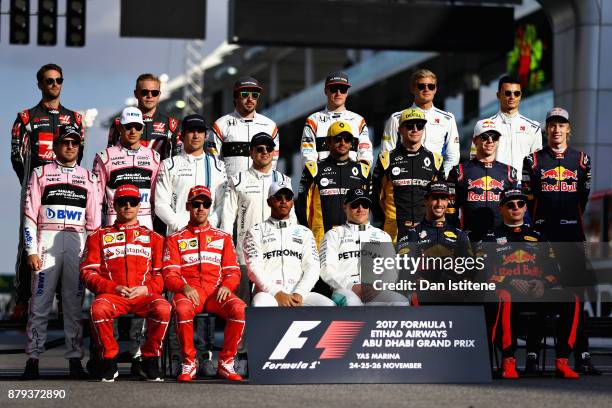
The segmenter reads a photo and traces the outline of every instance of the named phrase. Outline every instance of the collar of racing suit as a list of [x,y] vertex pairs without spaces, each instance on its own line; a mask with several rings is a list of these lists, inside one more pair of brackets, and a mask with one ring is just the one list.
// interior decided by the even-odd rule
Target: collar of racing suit
[[526,224],[522,223],[518,225],[510,225],[503,223],[502,225],[506,230],[510,232],[515,233],[521,232],[527,228]]
[[421,146],[415,151],[410,151],[402,144],[404,143],[399,143],[398,146],[401,152],[407,156],[416,156],[420,154],[424,148],[424,146],[422,143]]
[[57,160],[54,160],[54,165],[55,163],[56,167],[68,169],[76,169],[77,165],[76,161],[72,166],[65,165],[61,163]]
[[322,163],[327,162],[333,163],[337,165],[345,165],[351,162],[353,162],[354,161],[349,158],[348,158],[345,160],[337,160],[333,158],[331,154],[328,157],[322,160]]
[[346,223],[347,227],[353,231],[363,231],[367,230],[370,224],[367,222],[364,224],[356,224],[349,222]]
[[186,160],[190,163],[192,163],[196,161],[201,160],[205,158],[206,153],[204,150],[201,155],[197,156],[192,155],[187,153],[183,150],[181,154],[183,155]]
[[145,115],[143,112],[143,120],[147,119],[148,120],[153,120],[158,113],[157,108],[156,108],[154,113],[151,115]]
[[268,220],[276,229],[285,228],[291,225],[291,218],[289,218],[281,220],[271,217],[269,217]]
[[427,109],[420,107],[414,103],[413,103],[411,107],[412,108],[414,109],[415,108],[420,110],[424,112],[425,113],[427,113],[435,109],[436,108],[435,105],[432,104],[431,108],[429,109]]
[[326,106],[324,110],[324,113],[327,115],[332,115],[336,114],[340,115],[347,111],[346,106],[341,110],[334,110],[336,111],[328,110],[330,109]]
[[121,150],[128,152],[139,152],[139,150],[143,147],[141,143],[137,149],[131,149],[124,146],[120,143],[117,145],[119,146]]
[[427,227],[438,228],[443,228],[447,226],[447,224],[446,220],[442,221],[431,221],[424,217],[420,223]]
[[123,224],[116,221],[113,225],[116,228],[120,230],[123,230],[136,229],[140,227],[140,225],[138,221],[135,222],[137,223],[131,224]]
[[206,232],[210,230],[211,228],[210,222],[208,222],[203,226],[197,226],[190,223],[187,225],[187,229],[191,232],[197,234],[197,233]]
[[271,176],[273,170],[272,167],[268,173],[266,173],[262,172],[256,169],[252,166],[249,169],[250,172],[258,179],[260,179]]
[[42,99],[41,99],[38,105],[42,110],[48,112],[46,113],[51,113],[56,114],[60,112],[63,108],[63,107],[60,103],[56,109],[51,108],[47,108],[43,103]]
[[233,114],[235,117],[237,119],[243,122],[250,121],[248,122],[256,120],[258,116],[258,112],[254,112],[254,114],[253,118],[245,118],[238,113],[237,110],[234,110]]
[[514,115],[510,115],[505,113],[500,110],[499,113],[500,117],[501,117],[503,122],[506,123],[510,122],[511,123],[512,121],[520,116],[520,114],[518,110],[517,111]]
[[569,146],[566,146],[566,148],[561,150],[562,149],[556,150],[552,148],[553,147],[547,145],[544,149],[545,149],[552,158],[557,159],[562,159],[566,156],[565,155],[569,148]]
[[484,161],[474,157],[472,160],[474,163],[482,167],[491,168],[495,165],[496,161],[495,159],[491,161]]

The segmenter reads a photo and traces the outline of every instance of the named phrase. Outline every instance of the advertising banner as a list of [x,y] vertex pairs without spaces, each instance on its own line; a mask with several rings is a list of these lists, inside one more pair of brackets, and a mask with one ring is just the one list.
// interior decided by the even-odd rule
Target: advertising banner
[[483,383],[491,381],[491,373],[483,306],[447,306],[399,307],[340,307],[336,308],[312,307],[279,308],[265,307],[247,309],[247,320],[251,329],[246,331],[249,348],[248,358],[250,382],[256,384],[345,383]]

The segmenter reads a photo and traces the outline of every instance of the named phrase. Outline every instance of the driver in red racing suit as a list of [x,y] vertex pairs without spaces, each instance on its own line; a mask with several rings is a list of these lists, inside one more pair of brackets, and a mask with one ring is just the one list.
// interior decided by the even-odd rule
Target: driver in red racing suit
[[162,351],[162,343],[169,323],[171,307],[161,294],[163,290],[162,263],[163,237],[138,223],[138,211],[140,204],[140,191],[135,185],[125,184],[116,189],[114,200],[114,206],[117,212],[117,219],[112,226],[99,228],[88,237],[80,269],[81,279],[85,286],[96,295],[90,309],[92,328],[92,337],[98,342],[102,360],[99,375],[103,382],[113,382],[118,375],[117,364],[118,344],[114,337],[113,320],[123,314],[132,313],[147,318],[147,331],[146,340],[141,349],[143,358],[142,369],[147,379],[153,381],[162,381],[157,361]]
[[243,378],[234,371],[234,359],[245,327],[245,303],[234,294],[240,282],[240,272],[231,235],[221,230],[211,227],[208,221],[208,215],[212,202],[211,191],[206,186],[193,186],[189,192],[186,207],[190,214],[189,225],[168,237],[164,253],[164,278],[168,290],[175,293],[173,300],[174,318],[178,338],[183,356],[182,373],[177,377],[178,381],[190,381],[195,377],[197,369],[195,356],[193,321],[195,315],[204,311],[218,315],[226,320],[223,348],[219,355],[217,374],[220,377],[239,382]]

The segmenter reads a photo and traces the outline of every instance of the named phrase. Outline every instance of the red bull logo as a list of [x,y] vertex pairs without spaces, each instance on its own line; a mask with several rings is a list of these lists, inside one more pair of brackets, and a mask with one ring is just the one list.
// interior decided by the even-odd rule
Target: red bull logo
[[[504,185],[503,182],[489,176],[486,176],[475,180],[468,179],[468,195],[467,200],[472,202],[477,201],[483,202],[488,201],[498,202],[500,199],[500,193],[503,189]],[[480,189],[484,191],[480,193],[470,191],[476,189]]]
[[568,179],[572,179],[577,180],[578,176],[577,171],[573,171],[562,166],[557,166],[559,167],[552,168],[548,170],[541,170],[541,179],[551,179],[557,181],[562,181]]
[[[551,192],[573,192],[577,191],[577,184],[578,176],[577,171],[573,171],[562,166],[560,166],[550,169],[541,171],[542,186],[542,191]],[[547,182],[544,180],[552,180],[554,183]]]
[[528,263],[534,263],[536,259],[536,255],[523,250],[518,250],[508,255],[502,255],[502,261],[503,265],[511,264]]
[[478,188],[486,191],[493,190],[503,190],[503,182],[493,178],[489,176],[487,176],[474,180],[468,179],[468,189],[474,189]]

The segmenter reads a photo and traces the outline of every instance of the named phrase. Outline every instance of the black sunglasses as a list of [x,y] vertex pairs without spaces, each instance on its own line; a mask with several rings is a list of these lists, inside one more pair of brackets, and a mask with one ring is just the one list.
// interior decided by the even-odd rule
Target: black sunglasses
[[331,94],[334,94],[338,92],[342,94],[346,94],[348,92],[348,88],[350,87],[344,86],[330,86],[328,89]]
[[433,91],[436,89],[437,85],[434,83],[419,83],[418,82],[417,87],[420,91],[426,90],[424,89],[426,88],[431,91]]
[[250,95],[252,99],[256,100],[259,98],[260,94],[260,92],[252,91],[241,91],[239,94],[242,99],[247,99]]
[[140,199],[135,197],[120,197],[122,198],[118,198],[115,202],[120,207],[124,207],[129,204],[130,207],[135,207],[139,205],[140,201]]
[[63,77],[60,77],[56,78],[48,78],[44,79],[44,82],[49,86],[54,84],[55,83],[59,84],[57,85],[62,85],[64,80]]
[[140,92],[141,97],[145,97],[149,95],[150,94],[154,97],[156,97],[160,95],[160,90],[155,90],[141,89]]
[[519,201],[511,201],[506,203],[505,206],[509,208],[514,210],[516,209],[520,209],[526,206],[526,202],[522,200],[517,200]]
[[370,203],[366,201],[356,201],[358,202],[353,202],[349,205],[352,209],[356,209],[361,206],[361,207],[365,209],[369,209],[370,207]]
[[274,147],[262,145],[258,146],[255,149],[256,152],[261,154],[264,153],[271,153],[274,151]]
[[205,208],[203,209],[208,209],[211,207],[212,203],[209,201],[192,201],[190,204],[192,208],[197,209],[198,209],[201,207]]
[[81,143],[75,140],[70,140],[70,139],[68,140],[63,140],[59,143],[62,145],[66,147],[79,147]]
[[402,124],[402,128],[403,126],[409,130],[411,130],[416,127],[416,130],[420,131],[424,129],[426,123],[427,122],[423,121],[418,120],[420,121],[407,121]]
[[479,135],[479,136],[482,141],[488,141],[490,138],[494,142],[498,141],[500,137],[500,135],[496,133],[483,133]]
[[514,95],[516,97],[520,97],[522,93],[521,91],[514,91],[506,90],[504,93],[504,95],[507,97],[511,97],[509,96]]
[[124,129],[128,130],[128,131],[132,129],[137,129],[135,130],[140,131],[143,129],[143,125],[139,123],[130,123],[123,125]]
[[332,137],[332,141],[335,143],[340,143],[340,141],[344,141],[346,143],[352,143],[353,139],[353,136],[349,134],[345,133],[338,135]]
[[293,195],[292,193],[284,192],[279,192],[272,196],[272,197],[274,200],[279,201],[283,200],[286,201],[292,201],[293,199]]

